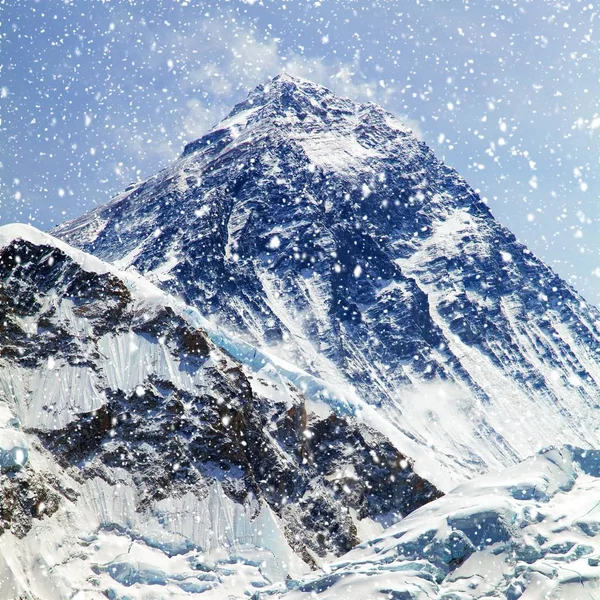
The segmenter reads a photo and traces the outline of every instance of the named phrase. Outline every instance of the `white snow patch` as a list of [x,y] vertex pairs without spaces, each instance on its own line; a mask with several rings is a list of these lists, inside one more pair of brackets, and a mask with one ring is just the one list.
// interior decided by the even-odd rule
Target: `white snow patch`
[[46,430],[62,429],[69,423],[77,418],[79,414],[92,412],[105,404],[106,400],[93,369],[83,366],[73,366],[61,360],[55,360],[53,369],[40,369],[33,371],[22,369],[22,376],[29,380],[29,393],[21,397],[21,403],[20,410],[24,426],[37,429]]
[[382,156],[375,149],[364,147],[352,134],[344,135],[331,131],[315,133],[305,137],[299,137],[298,141],[312,163],[328,170],[340,171],[345,172],[365,167],[365,161],[370,158],[376,158]]
[[245,127],[250,117],[258,111],[260,107],[255,107],[239,112],[233,116],[222,121],[211,131],[216,131],[226,129],[241,129]]

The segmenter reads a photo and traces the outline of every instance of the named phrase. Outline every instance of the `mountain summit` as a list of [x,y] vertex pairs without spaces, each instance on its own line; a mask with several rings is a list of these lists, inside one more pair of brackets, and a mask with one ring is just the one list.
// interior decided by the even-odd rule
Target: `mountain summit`
[[596,415],[600,402],[600,314],[497,222],[484,202],[453,169],[444,164],[395,117],[374,103],[360,104],[341,98],[322,86],[283,74],[254,89],[222,122],[185,148],[181,157],[168,168],[85,215],[54,230],[55,235],[122,268],[133,269],[209,316],[225,331],[234,332],[249,343],[331,383],[337,394],[325,398],[338,414],[350,413],[377,423],[403,453],[414,458],[418,472],[444,490],[477,473],[516,462],[552,442],[597,446],[600,442]]
[[[359,104],[338,96],[324,86],[302,79],[282,74],[255,88],[244,101],[235,106],[228,116],[203,137],[185,147],[183,156],[216,143],[220,148],[240,135],[247,139],[246,133],[254,135],[273,134],[273,126],[281,127],[283,135],[299,136],[299,142],[309,136],[314,144],[301,144],[315,164],[323,161],[333,167],[350,167],[356,160],[369,155],[367,148],[371,146],[367,135],[353,141],[354,135],[350,135],[347,146],[331,147],[331,141],[345,133],[356,132],[356,126],[362,122],[365,126],[374,125],[378,122],[399,131],[411,132],[390,114],[374,103]],[[321,144],[316,138],[321,134],[325,136]],[[328,157],[321,156],[320,149],[324,150]],[[337,150],[333,155],[327,152]],[[263,126],[271,131],[264,131]]]

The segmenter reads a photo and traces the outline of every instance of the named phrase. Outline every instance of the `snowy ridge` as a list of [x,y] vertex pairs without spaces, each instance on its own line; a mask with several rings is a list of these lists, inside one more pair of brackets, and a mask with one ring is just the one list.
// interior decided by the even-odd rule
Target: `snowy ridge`
[[[171,308],[193,326],[200,328],[208,334],[212,342],[253,371],[284,385],[287,380],[300,389],[305,397],[328,406],[338,414],[354,416],[388,437],[399,451],[414,459],[416,469],[442,489],[448,489],[452,481],[438,468],[432,452],[419,446],[401,430],[388,423],[379,413],[361,399],[352,385],[342,379],[334,369],[330,368],[327,379],[316,377],[270,352],[253,346],[204,317],[199,310],[164,292],[143,277],[131,271],[122,271],[70,246],[48,234],[44,233],[29,225],[15,224],[0,227],[0,248],[18,240],[25,240],[37,245],[56,246],[84,270],[96,273],[111,273],[123,281],[139,303]],[[148,344],[145,339],[129,333],[117,337],[107,333],[97,344],[105,358],[103,366],[110,388],[132,391],[152,373],[176,380],[179,387],[191,392],[194,388],[194,381],[186,381],[188,375],[174,364],[165,348],[155,344]],[[60,415],[51,417],[54,428],[62,427],[78,414],[98,409],[103,402],[93,381],[94,374],[84,368],[71,375],[73,368],[65,364],[60,372],[36,372],[33,377],[56,378],[58,386],[39,385],[38,380],[29,384],[34,394],[27,409],[31,417],[23,416],[23,421],[30,427],[43,428],[49,426],[39,421],[41,401],[52,404]],[[136,363],[123,370],[133,347],[138,354]],[[69,403],[74,399],[80,399],[88,404],[76,407]],[[12,370],[0,375],[0,384],[3,376],[15,377]],[[23,382],[26,375],[20,374],[17,378]],[[52,390],[53,397],[48,398],[47,389]],[[42,397],[34,395],[43,391]]]
[[[340,554],[382,528],[375,520],[384,514],[392,522],[440,493],[413,471],[413,461],[358,415],[361,404],[347,388],[348,400],[340,389],[226,334],[199,314],[133,272],[125,273],[28,226],[12,225],[0,228],[0,290],[4,328],[0,333],[0,390],[3,503],[0,540],[0,597],[63,599],[82,593],[86,598],[181,598],[200,593],[203,598],[239,597],[291,575],[296,577]],[[331,532],[325,538],[321,523],[327,519]],[[397,482],[390,494],[390,476]]]

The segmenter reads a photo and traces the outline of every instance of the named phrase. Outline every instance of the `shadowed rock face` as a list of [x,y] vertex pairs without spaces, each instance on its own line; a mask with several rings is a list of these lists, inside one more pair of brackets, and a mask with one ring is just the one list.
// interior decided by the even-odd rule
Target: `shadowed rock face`
[[41,519],[53,515],[59,508],[63,497],[74,498],[75,491],[63,488],[54,477],[35,471],[28,466],[18,471],[3,475],[0,487],[0,534],[10,532],[20,539],[24,538],[31,528],[33,519]]
[[[173,307],[143,298],[118,272],[85,270],[46,235],[46,245],[18,239],[0,248],[0,321],[0,402],[16,414],[36,460],[4,479],[0,495],[0,517],[4,529],[24,538],[32,527],[32,520],[49,518],[67,503],[77,502],[85,483],[100,480],[111,486],[124,485],[134,490],[136,513],[151,515],[159,502],[191,494],[203,500],[216,480],[228,498],[258,514],[265,503],[280,520],[280,527],[291,548],[311,567],[324,557],[342,554],[360,542],[356,520],[383,519],[393,521],[442,494],[414,471],[412,460],[398,451],[384,435],[348,416],[337,416],[324,404],[318,410],[290,383],[270,379],[268,374],[254,373],[214,345],[203,330],[190,325]],[[66,485],[60,478],[41,467],[38,455],[59,466],[77,484]]]
[[[112,275],[83,272],[58,249],[38,246],[26,241],[18,240],[0,250],[0,277],[2,284],[0,291],[0,320],[4,323],[0,333],[0,352],[2,356],[18,359],[19,363],[31,367],[40,366],[47,356],[60,352],[72,363],[85,355],[86,337],[80,340],[70,332],[61,327],[60,321],[55,323],[56,307],[46,301],[60,290],[61,296],[72,302],[73,315],[84,319],[90,325],[90,337],[99,337],[109,331],[124,330],[123,311],[132,298],[124,284]],[[23,320],[31,320],[32,328],[22,327]]]
[[[258,346],[271,346],[275,353],[326,379],[333,373],[347,382],[456,482],[481,471],[515,462],[549,443],[600,444],[598,433],[590,424],[600,402],[600,371],[595,367],[600,346],[600,315],[500,225],[476,193],[393,116],[374,104],[356,104],[310,82],[281,76],[256,89],[208,134],[187,146],[181,158],[165,170],[86,215],[54,230],[56,235],[107,260],[131,266]],[[541,413],[544,422],[533,431],[526,423]]]

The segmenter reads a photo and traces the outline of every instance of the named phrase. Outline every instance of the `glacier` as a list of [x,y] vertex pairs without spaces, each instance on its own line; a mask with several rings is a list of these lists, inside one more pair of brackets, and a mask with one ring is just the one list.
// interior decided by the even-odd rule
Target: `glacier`
[[343,600],[354,596],[363,600],[473,600],[481,598],[495,598],[513,600],[580,600],[600,597],[600,547],[597,536],[600,529],[600,504],[598,500],[600,481],[600,452],[571,447],[547,449],[520,464],[496,473],[486,474],[456,488],[445,496],[412,513],[401,522],[329,564],[325,572],[288,582],[254,596],[257,600],[265,598]]

